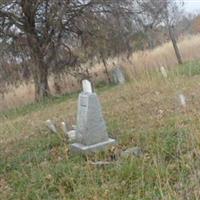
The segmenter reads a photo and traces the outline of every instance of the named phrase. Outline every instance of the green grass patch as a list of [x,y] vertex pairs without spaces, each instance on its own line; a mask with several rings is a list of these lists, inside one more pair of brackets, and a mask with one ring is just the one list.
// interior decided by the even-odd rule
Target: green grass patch
[[[0,140],[0,199],[27,200],[40,200],[44,199],[55,200],[80,200],[84,199],[91,200],[117,200],[126,199],[130,200],[177,199],[199,199],[199,167],[200,163],[199,126],[199,101],[200,97],[196,82],[200,80],[197,62],[192,62],[181,66],[168,72],[169,78],[163,79],[161,73],[156,70],[146,74],[139,80],[128,83],[122,86],[104,86],[97,89],[97,93],[101,95],[103,109],[108,128],[109,136],[117,139],[118,145],[110,150],[88,156],[79,156],[71,155],[69,151],[69,144],[62,134],[51,134],[45,127],[44,120],[50,118],[58,125],[66,116],[67,120],[73,118],[73,105],[73,101],[77,101],[77,93],[70,96],[48,99],[43,102],[33,104],[1,113],[4,120],[1,124],[2,136]],[[143,156],[124,158],[120,157],[120,151],[137,146],[143,150]],[[184,109],[176,100],[177,91],[182,91],[183,87],[187,95],[187,104]],[[113,161],[112,165],[100,166],[91,165],[91,161]],[[69,106],[63,109],[65,102],[69,102]]]
[[179,65],[175,70],[176,75],[181,75],[188,76],[192,77],[190,76],[200,75],[200,61],[198,60],[196,61],[194,61],[188,62],[182,65]]

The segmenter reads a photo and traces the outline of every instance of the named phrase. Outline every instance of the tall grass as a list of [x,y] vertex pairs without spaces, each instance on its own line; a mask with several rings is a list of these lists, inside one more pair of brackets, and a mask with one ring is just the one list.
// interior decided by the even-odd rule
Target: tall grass
[[[110,71],[114,64],[122,64],[130,78],[134,80],[118,86],[102,88],[97,91],[102,105],[103,114],[107,123],[109,136],[116,139],[119,144],[107,151],[88,156],[75,156],[70,153],[69,141],[64,137],[59,123],[65,120],[69,128],[76,123],[77,96],[48,99],[40,104],[34,104],[4,112],[0,114],[0,199],[13,199],[17,200],[46,199],[52,200],[57,199],[119,200],[124,199],[130,200],[139,199],[160,199],[167,200],[175,199],[179,200],[186,199],[200,199],[199,183],[200,173],[199,167],[200,163],[200,116],[199,112],[200,102],[200,93],[199,89],[200,77],[200,62],[190,62],[169,70],[165,67],[167,76],[162,76],[161,72],[147,70],[162,66],[172,67],[176,64],[175,58],[173,63],[169,53],[173,54],[173,49],[169,52],[168,64],[159,63],[159,59],[156,55],[157,50],[165,46],[146,52],[139,52],[132,56],[131,61],[127,61],[122,58],[109,60]],[[125,149],[138,146],[143,150],[143,156],[137,157],[121,158],[120,153]],[[50,118],[56,125],[59,134],[51,134],[45,126],[45,121]],[[105,79],[105,75],[102,71],[102,65],[96,65],[92,73],[98,73],[98,81]],[[28,87],[25,91],[22,85],[18,94],[24,94],[24,99],[34,96],[30,89],[27,94]],[[91,165],[91,161],[111,161],[110,165],[102,166]],[[71,80],[67,79],[64,86],[70,92]],[[186,98],[184,107],[179,100],[180,94]],[[138,54],[138,66],[134,62],[134,58]],[[139,53],[149,55],[146,57],[140,57]],[[151,58],[155,58],[154,62],[146,61]]]
[[[177,62],[173,48],[172,43],[168,42],[152,50],[148,50],[136,52],[132,54],[129,60],[128,60],[123,56],[117,58],[113,58],[108,60],[108,68],[110,72],[114,66],[118,65],[123,67],[127,75],[130,80],[138,78],[141,72],[147,72],[152,69],[156,69],[162,66],[169,68],[176,66]],[[34,102],[34,88],[33,83],[26,85],[22,85],[18,88],[14,88],[6,94],[4,98],[0,99],[0,110],[3,110],[9,108],[15,107],[29,103]],[[200,35],[191,35],[180,38],[179,43],[178,43],[184,62],[194,60],[200,59]],[[74,78],[70,76],[66,76],[66,78],[62,81],[61,85],[61,89],[63,93],[68,93],[72,92],[77,91],[80,87],[78,83]],[[104,69],[103,64],[95,64],[91,71],[92,76],[95,84],[106,80],[106,75]],[[55,93],[52,78],[50,78],[49,83],[50,83],[50,87],[54,95]]]
[[[126,84],[107,88],[99,94],[102,106],[110,137],[116,138],[118,145],[108,151],[86,157],[76,156],[70,154],[68,142],[61,131],[60,122],[66,121],[69,126],[73,125],[76,120],[77,98],[59,98],[55,101],[48,101],[43,105],[33,104],[17,111],[13,110],[0,115],[0,199],[30,200],[35,199],[47,199],[51,200],[58,199],[74,200],[78,199],[99,200],[117,200],[160,199],[165,200],[200,199],[199,182],[200,173],[199,169],[200,161],[200,119],[199,115],[200,99],[199,85],[200,77],[195,65],[187,65],[180,66],[180,73],[176,74],[176,70],[167,70],[168,76],[165,80],[161,73],[152,73],[149,80],[145,76],[136,81],[129,82]],[[122,150],[136,146],[140,147],[144,154],[140,157],[123,158],[119,156]],[[50,118],[54,122],[59,132],[58,134],[51,134],[45,126],[45,121]],[[92,166],[90,161],[112,161],[109,166]],[[178,98],[179,91],[186,96],[186,107],[182,106]],[[188,74],[188,67],[192,68]]]

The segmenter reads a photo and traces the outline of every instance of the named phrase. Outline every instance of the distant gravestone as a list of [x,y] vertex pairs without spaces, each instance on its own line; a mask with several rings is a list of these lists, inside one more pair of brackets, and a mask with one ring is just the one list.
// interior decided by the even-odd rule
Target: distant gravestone
[[83,80],[82,82],[83,92],[86,93],[92,93],[92,88],[91,83],[87,80]]
[[182,94],[180,94],[179,97],[181,106],[184,107],[186,107],[186,97]]
[[77,119],[76,134],[76,143],[72,144],[71,147],[72,152],[79,153],[85,153],[94,152],[99,150],[103,150],[106,146],[110,145],[115,144],[115,140],[114,139],[110,139],[108,136],[106,125],[102,115],[101,106],[98,98],[96,94],[92,92],[91,82],[84,80],[83,83],[83,92],[79,94],[78,107]]
[[167,72],[165,68],[166,67],[161,66],[160,69],[161,73],[164,78],[167,78],[168,76]]
[[114,84],[124,84],[125,82],[125,78],[123,70],[122,71],[121,67],[117,67],[113,69],[111,73],[112,73],[112,79]]

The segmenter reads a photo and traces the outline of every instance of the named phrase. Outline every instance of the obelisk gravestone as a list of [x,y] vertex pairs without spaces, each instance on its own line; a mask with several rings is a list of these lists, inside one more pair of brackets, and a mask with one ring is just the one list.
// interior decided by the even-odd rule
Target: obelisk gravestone
[[84,80],[83,83],[83,92],[80,93],[78,103],[77,125],[76,128],[76,143],[72,144],[71,147],[72,152],[76,152],[85,153],[94,152],[100,150],[102,150],[109,145],[115,144],[115,140],[114,139],[110,139],[108,136],[107,130],[105,122],[103,118],[101,107],[99,100],[96,94],[92,92],[92,89],[91,84],[88,80]]

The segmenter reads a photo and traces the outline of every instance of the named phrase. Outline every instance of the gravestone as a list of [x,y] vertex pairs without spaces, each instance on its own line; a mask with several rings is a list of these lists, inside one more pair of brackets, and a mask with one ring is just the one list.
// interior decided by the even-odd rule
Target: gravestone
[[186,97],[182,94],[180,94],[179,97],[181,106],[184,107],[186,107]]
[[49,119],[46,121],[46,124],[49,129],[52,133],[56,133],[57,135],[57,130],[53,122]]
[[103,150],[104,149],[109,145],[115,144],[115,140],[108,137],[107,129],[106,126],[105,122],[103,118],[101,107],[99,100],[96,94],[92,92],[91,82],[84,80],[83,83],[83,92],[80,93],[78,101],[77,125],[76,128],[76,143],[72,144],[71,147],[72,152],[79,153],[86,153],[95,152],[99,150]]
[[161,66],[160,69],[161,73],[164,78],[167,78],[168,76],[167,72],[165,68],[166,67]]
[[113,69],[111,73],[112,73],[112,79],[114,84],[124,84],[125,82],[125,77],[123,72],[121,68],[122,67],[117,67]]

